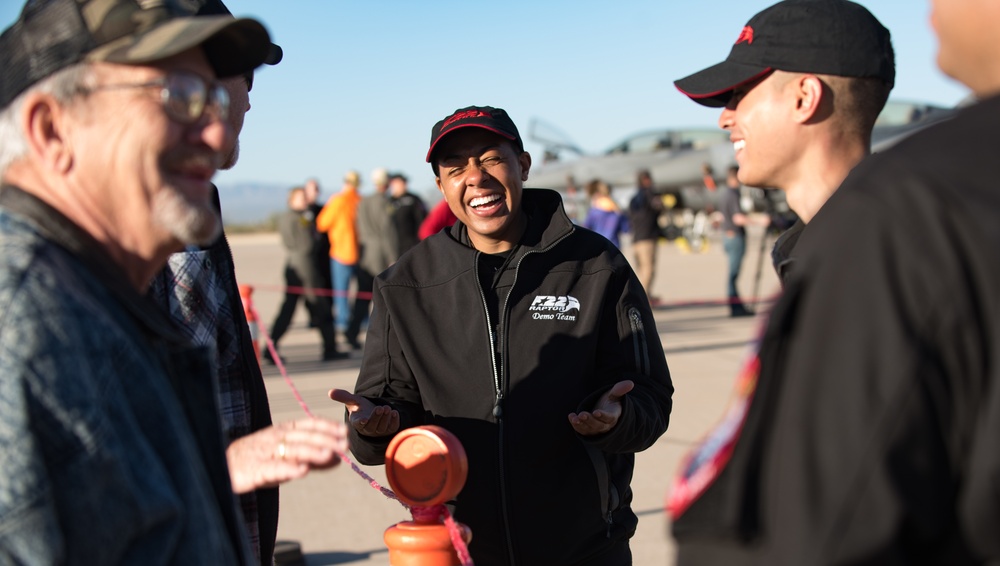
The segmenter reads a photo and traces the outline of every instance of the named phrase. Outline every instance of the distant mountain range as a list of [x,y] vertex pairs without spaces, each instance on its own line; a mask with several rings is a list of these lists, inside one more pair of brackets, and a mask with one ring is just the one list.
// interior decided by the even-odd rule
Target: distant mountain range
[[287,192],[292,185],[286,184],[262,183],[238,183],[218,185],[222,207],[222,215],[225,224],[254,224],[263,222],[273,215],[286,209]]
[[[240,182],[232,184],[218,184],[224,224],[228,226],[261,224],[286,209],[288,192],[293,184]],[[442,198],[437,189],[418,190],[411,186],[410,190],[423,198],[429,209]],[[330,196],[327,192],[320,196],[323,201]],[[367,196],[368,192],[362,190],[362,196]]]

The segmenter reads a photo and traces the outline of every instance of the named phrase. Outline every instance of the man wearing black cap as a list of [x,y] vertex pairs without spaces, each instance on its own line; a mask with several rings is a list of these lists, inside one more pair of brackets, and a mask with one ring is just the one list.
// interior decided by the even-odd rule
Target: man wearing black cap
[[0,467],[0,563],[245,563],[253,560],[235,506],[225,460],[206,349],[193,347],[143,294],[170,254],[188,245],[209,243],[219,234],[220,222],[211,202],[211,178],[232,142],[228,120],[229,96],[215,78],[247,74],[265,60],[270,42],[260,22],[229,17],[196,17],[177,3],[142,6],[125,0],[40,0],[27,3],[18,20],[0,35],[0,54],[5,62],[0,73],[0,313]]
[[[796,248],[797,262],[770,317],[759,356],[759,378],[743,380],[749,402],[733,424],[743,424],[733,443],[720,433],[711,438],[729,451],[728,464],[703,447],[683,474],[695,482],[678,482],[685,500],[673,495],[677,508],[688,507],[674,524],[681,564],[772,565],[831,564],[993,564],[1000,561],[1000,451],[1000,256],[998,168],[994,140],[1000,125],[1000,47],[992,33],[1000,24],[1000,4],[990,0],[934,0],[932,20],[940,38],[938,62],[943,71],[968,85],[981,100],[950,121],[927,129],[858,165],[810,221]],[[722,463],[721,473],[701,473]]]
[[570,223],[557,192],[523,188],[532,161],[505,110],[468,106],[434,125],[428,155],[440,189],[459,222],[420,243],[377,279],[364,359],[354,394],[341,390],[331,390],[331,398],[346,404],[350,413],[352,449],[362,463],[381,464],[388,442],[399,429],[435,423],[458,435],[469,457],[469,478],[455,502],[455,517],[473,529],[470,551],[478,566],[526,564],[630,565],[629,541],[638,521],[630,507],[633,454],[648,447],[667,429],[673,388],[648,301],[626,259],[607,239]]
[[[744,185],[784,190],[789,206],[798,214],[801,223],[807,224],[847,175],[869,153],[872,128],[887,99],[895,79],[894,56],[889,33],[864,7],[846,0],[784,0],[757,14],[742,28],[726,60],[675,82],[679,90],[701,105],[723,108],[718,124],[730,132],[739,168],[739,179]],[[792,262],[792,250],[804,226],[797,224],[775,244],[775,265],[784,281]]]
[[[326,468],[338,463],[337,452],[347,450],[344,424],[317,417],[272,425],[266,389],[253,346],[239,293],[232,254],[224,232],[208,246],[191,246],[170,256],[167,264],[153,280],[147,295],[166,309],[193,343],[213,347],[218,398],[231,481],[239,500],[251,546],[261,563],[270,564],[274,548],[278,521],[278,484],[302,477],[309,469]],[[234,167],[239,157],[239,138],[245,115],[250,107],[249,94],[253,84],[254,70],[219,80],[229,96],[230,105],[227,121],[233,133],[220,168],[225,170]],[[198,16],[232,16],[227,7],[219,0],[205,0],[197,12]],[[275,65],[282,59],[282,49],[271,42],[264,64]],[[218,191],[213,185],[212,198],[216,212],[221,219],[221,206]]]

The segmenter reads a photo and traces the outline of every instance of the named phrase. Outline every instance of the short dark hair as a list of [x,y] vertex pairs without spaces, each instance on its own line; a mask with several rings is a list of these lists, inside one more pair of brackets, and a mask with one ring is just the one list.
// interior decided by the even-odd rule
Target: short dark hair
[[854,127],[865,136],[869,136],[878,117],[884,108],[893,85],[885,80],[878,78],[845,78],[846,89],[841,93],[844,99],[841,110],[854,119]]
[[[820,111],[824,116],[832,114],[835,121],[844,132],[854,136],[869,138],[875,123],[886,103],[893,85],[884,79],[876,77],[849,77],[836,75],[812,74],[823,84],[825,108]],[[786,73],[784,81],[792,80],[796,76],[808,75],[812,73]],[[775,83],[775,88],[780,88],[784,83]]]
[[400,173],[394,173],[389,176],[388,181],[390,183],[394,180],[401,180],[405,183],[409,181],[408,180],[407,178],[404,174]]

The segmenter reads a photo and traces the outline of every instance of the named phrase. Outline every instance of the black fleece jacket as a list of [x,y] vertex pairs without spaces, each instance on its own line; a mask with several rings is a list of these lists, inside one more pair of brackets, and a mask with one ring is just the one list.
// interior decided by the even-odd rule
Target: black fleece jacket
[[719,476],[673,525],[680,565],[772,566],[929,564],[955,566],[1000,563],[1000,338],[1000,168],[994,140],[1000,125],[1000,96],[995,96],[860,163],[811,221],[795,248],[796,263],[770,318],[760,353],[760,377],[732,458]]
[[[559,195],[553,191],[525,189],[522,203],[529,225],[497,289],[501,299],[498,337],[493,335],[476,269],[481,254],[468,244],[467,228],[461,223],[422,242],[376,280],[372,315],[356,392],[379,404],[389,404],[401,412],[402,428],[427,424],[441,425],[458,436],[469,456],[469,478],[455,502],[455,516],[474,530],[470,550],[477,565],[620,564],[627,555],[627,540],[634,532],[638,519],[629,507],[634,453],[650,446],[667,429],[673,387],[647,298],[622,253],[602,236],[574,226],[565,215]],[[566,415],[590,408],[616,381],[633,380],[636,387],[623,398],[623,413],[615,428],[598,437],[576,435]],[[352,451],[363,464],[382,464],[389,439],[365,438],[352,430]],[[495,362],[494,339],[501,354]]]

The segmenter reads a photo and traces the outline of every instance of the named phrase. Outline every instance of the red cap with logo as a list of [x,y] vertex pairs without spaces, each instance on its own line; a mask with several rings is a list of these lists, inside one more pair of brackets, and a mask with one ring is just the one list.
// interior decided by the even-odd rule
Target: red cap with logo
[[894,55],[889,32],[864,6],[848,0],[784,0],[756,14],[742,29],[727,59],[722,62],[674,82],[681,92],[700,104],[712,107],[721,107],[727,104],[735,88],[753,81],[775,70],[862,78],[867,77],[879,78],[892,85],[895,77]]
[[471,106],[458,110],[435,124],[432,130],[430,146],[426,156],[426,161],[431,164],[433,154],[438,143],[448,134],[458,129],[466,127],[476,127],[488,130],[504,137],[514,142],[518,151],[523,151],[523,143],[515,125],[508,115],[505,110],[487,106]]

